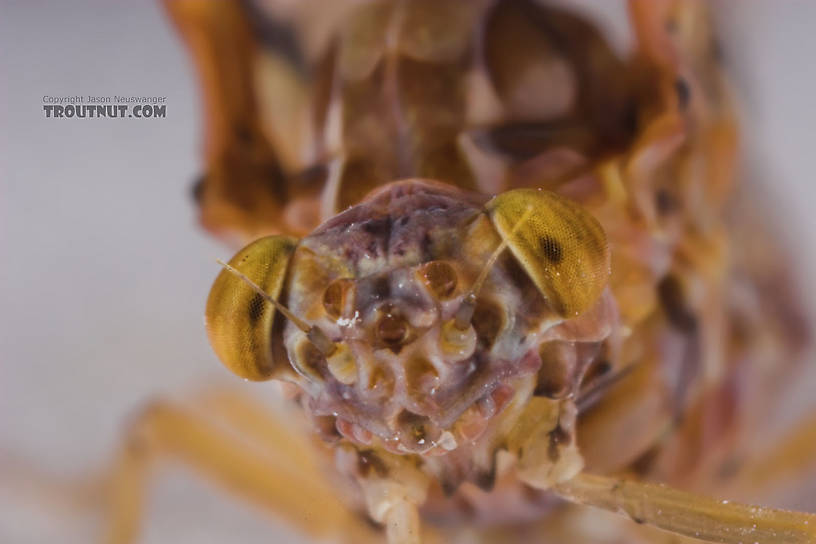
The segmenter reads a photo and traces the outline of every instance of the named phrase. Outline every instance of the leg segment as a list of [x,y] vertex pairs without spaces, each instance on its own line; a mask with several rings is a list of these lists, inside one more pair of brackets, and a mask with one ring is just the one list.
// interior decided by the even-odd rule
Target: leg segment
[[[113,544],[131,542],[137,536],[151,463],[163,457],[175,458],[226,488],[279,515],[310,536],[353,542],[375,542],[379,535],[343,504],[323,478],[313,455],[305,452],[304,439],[291,435],[276,441],[273,449],[254,437],[231,432],[185,409],[165,403],[155,403],[140,416],[132,427],[116,468],[112,485],[112,517],[104,541]],[[257,417],[238,430],[246,432],[271,428]],[[234,404],[232,414],[225,414],[226,418],[237,415],[250,406]]]
[[593,475],[581,474],[571,480],[556,486],[555,491],[564,498],[572,502],[593,506],[627,515],[637,522],[650,524],[665,530],[708,541],[726,544],[737,544],[742,542],[803,544],[815,542],[816,536],[816,515],[757,507],[706,498],[657,484],[627,481]]
[[200,207],[200,220],[204,227],[222,238],[245,242],[265,234],[281,232],[301,234],[310,230],[317,224],[318,196],[322,181],[295,181],[285,176],[278,157],[264,130],[256,86],[260,47],[243,3],[217,0],[164,0],[165,7],[187,45],[197,70],[202,89],[205,118],[205,150],[206,172],[195,188],[194,195]]
[[812,508],[816,506],[813,495],[814,477],[816,477],[816,417],[810,417],[796,426],[767,452],[753,457],[750,461],[740,468],[738,476],[728,490],[732,490],[736,496],[754,497],[769,496],[795,504],[804,503],[803,508]]

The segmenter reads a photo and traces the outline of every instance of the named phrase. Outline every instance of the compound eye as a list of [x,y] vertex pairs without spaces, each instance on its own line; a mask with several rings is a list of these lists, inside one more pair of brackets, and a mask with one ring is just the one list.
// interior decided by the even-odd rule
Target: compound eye
[[451,265],[443,261],[432,261],[423,265],[418,272],[420,278],[427,287],[438,299],[443,300],[451,298],[454,294],[456,290],[458,280],[456,271]]
[[350,315],[352,309],[354,305],[355,289],[355,285],[354,281],[348,278],[341,278],[333,281],[326,288],[323,295],[323,306],[328,316],[335,320]]
[[[210,291],[206,307],[206,328],[211,345],[223,364],[234,373],[243,378],[258,381],[270,378],[277,367],[273,359],[272,330],[276,309],[241,278],[225,269],[218,275]],[[290,259],[297,245],[297,239],[281,236],[269,236],[251,243],[236,254],[229,262],[232,267],[245,275],[273,298],[277,299],[281,293]]]
[[[551,192],[534,189],[517,189],[500,194],[487,203],[486,208],[491,221],[516,258],[556,313],[564,317],[574,317],[593,305],[607,284],[610,271],[610,256],[605,233],[596,219],[578,204]],[[514,233],[513,229],[529,208],[532,212]]]

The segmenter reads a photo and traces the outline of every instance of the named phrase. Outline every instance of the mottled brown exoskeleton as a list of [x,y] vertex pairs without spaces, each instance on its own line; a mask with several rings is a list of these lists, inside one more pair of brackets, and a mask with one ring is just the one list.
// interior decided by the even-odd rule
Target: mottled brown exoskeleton
[[[683,0],[633,0],[628,4],[636,46],[630,56],[619,59],[596,28],[574,12],[530,0],[390,0],[281,6],[211,0],[166,0],[166,5],[199,68],[206,113],[206,170],[195,190],[203,226],[226,240],[247,242],[216,278],[206,308],[208,335],[223,364],[243,379],[277,381],[303,412],[312,443],[243,400],[222,394],[206,401],[245,437],[240,440],[170,404],[157,405],[143,414],[121,459],[110,541],[129,542],[138,526],[144,464],[156,451],[177,455],[322,540],[406,543],[419,541],[680,542],[689,537],[712,542],[816,542],[816,516],[730,502],[759,499],[777,475],[816,456],[815,423],[807,424],[766,452],[745,450],[804,342],[800,317],[777,256],[735,242],[751,222],[733,212],[737,129],[703,3]],[[579,504],[600,507],[632,518],[609,518]]]

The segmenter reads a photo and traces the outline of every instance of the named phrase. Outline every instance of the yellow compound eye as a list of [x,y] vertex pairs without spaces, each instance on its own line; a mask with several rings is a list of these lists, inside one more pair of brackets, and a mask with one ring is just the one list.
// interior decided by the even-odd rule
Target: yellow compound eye
[[[610,256],[604,231],[596,219],[578,204],[550,192],[534,189],[518,189],[499,194],[486,204],[486,208],[491,221],[518,261],[547,300],[551,308],[561,316],[572,317],[581,313],[593,305],[607,284],[610,271]],[[513,233],[513,228],[529,208],[532,212],[527,220]]]
[[[214,350],[225,366],[234,373],[243,378],[258,381],[270,378],[277,367],[273,359],[272,328],[276,309],[238,276],[224,268],[217,277],[210,291],[206,307],[206,326],[209,339]],[[229,265],[245,275],[273,298],[277,299],[282,289],[290,259],[297,245],[297,240],[282,236],[269,236],[253,242],[241,250],[229,261]]]

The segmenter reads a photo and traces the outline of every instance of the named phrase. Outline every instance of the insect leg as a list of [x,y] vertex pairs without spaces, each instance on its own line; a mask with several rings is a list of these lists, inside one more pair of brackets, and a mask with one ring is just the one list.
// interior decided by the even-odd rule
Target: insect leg
[[[245,243],[264,234],[283,232],[297,234],[310,230],[317,221],[317,194],[322,180],[289,179],[285,174],[279,158],[264,129],[256,84],[261,54],[259,40],[242,3],[216,0],[165,0],[165,7],[185,42],[194,61],[203,92],[205,127],[205,153],[206,171],[194,188],[194,196],[200,208],[200,220],[204,227],[221,237]],[[286,210],[297,200],[296,209]]]
[[580,504],[589,505],[630,516],[636,522],[650,524],[662,529],[710,542],[726,544],[738,544],[746,541],[764,544],[801,544],[812,543],[816,537],[816,515],[752,506],[704,497],[657,484],[629,481],[583,473],[568,481],[557,485],[553,490],[567,500]]
[[[609,387],[601,401],[585,413],[580,421],[577,436],[581,453],[589,471],[606,472],[620,470],[645,452],[670,427],[672,416],[672,405],[667,400],[671,392],[665,383],[654,355],[631,367],[631,371]],[[622,444],[620,439],[623,435],[628,438]]]
[[387,537],[389,544],[418,544],[421,542],[420,531],[420,522],[417,506],[407,501],[402,501],[391,507],[386,517],[386,525]]
[[[265,452],[273,452],[285,458],[284,462],[297,462],[300,466],[294,468],[294,472],[305,475],[320,475],[320,469],[313,464],[314,450],[313,442],[304,440],[302,436],[291,428],[293,423],[300,427],[307,425],[298,414],[286,414],[288,425],[281,418],[273,417],[268,406],[234,390],[220,388],[204,393],[196,399],[201,405],[206,405],[214,417],[223,420],[224,424],[246,436],[251,436]],[[421,535],[424,542],[436,542],[440,538],[428,527],[420,531],[420,522],[417,505],[407,500],[396,500],[386,513],[383,520],[389,542],[403,544],[418,543]],[[289,417],[298,417],[292,422]]]
[[[313,455],[309,455],[305,440],[292,433],[275,435],[283,430],[283,425],[268,426],[262,417],[257,417],[241,426],[239,434],[229,425],[221,425],[185,408],[158,401],[143,411],[131,427],[113,475],[111,494],[112,514],[104,542],[115,544],[132,542],[137,534],[152,463],[165,458],[175,458],[224,487],[284,518],[306,534],[319,538],[334,538],[341,534],[350,542],[375,542],[378,534],[341,503],[329,485],[324,482]],[[251,405],[235,405],[221,415],[223,420],[240,419]],[[274,449],[253,436],[254,431],[263,431],[266,440],[274,440]],[[227,398],[221,398],[221,406],[227,405]]]
[[[425,502],[427,494],[428,479],[414,464],[400,456],[379,452],[372,457],[370,451],[367,457],[366,468],[357,475],[357,480],[363,493],[370,517],[385,526],[388,544],[418,544],[423,541],[427,543],[439,541],[440,537],[428,527],[422,527],[419,516],[419,507]],[[347,448],[347,452],[360,459],[361,452],[357,452],[352,448]]]
[[[745,465],[739,468],[739,474],[734,486],[735,492],[742,496],[766,495],[770,493],[775,496],[778,491],[784,496],[791,496],[795,500],[797,496],[783,492],[786,488],[807,489],[807,485],[803,482],[808,476],[812,479],[816,470],[816,417],[811,417],[798,424],[763,455],[756,456]],[[811,495],[809,508],[815,506]],[[809,494],[813,494],[811,484]]]

